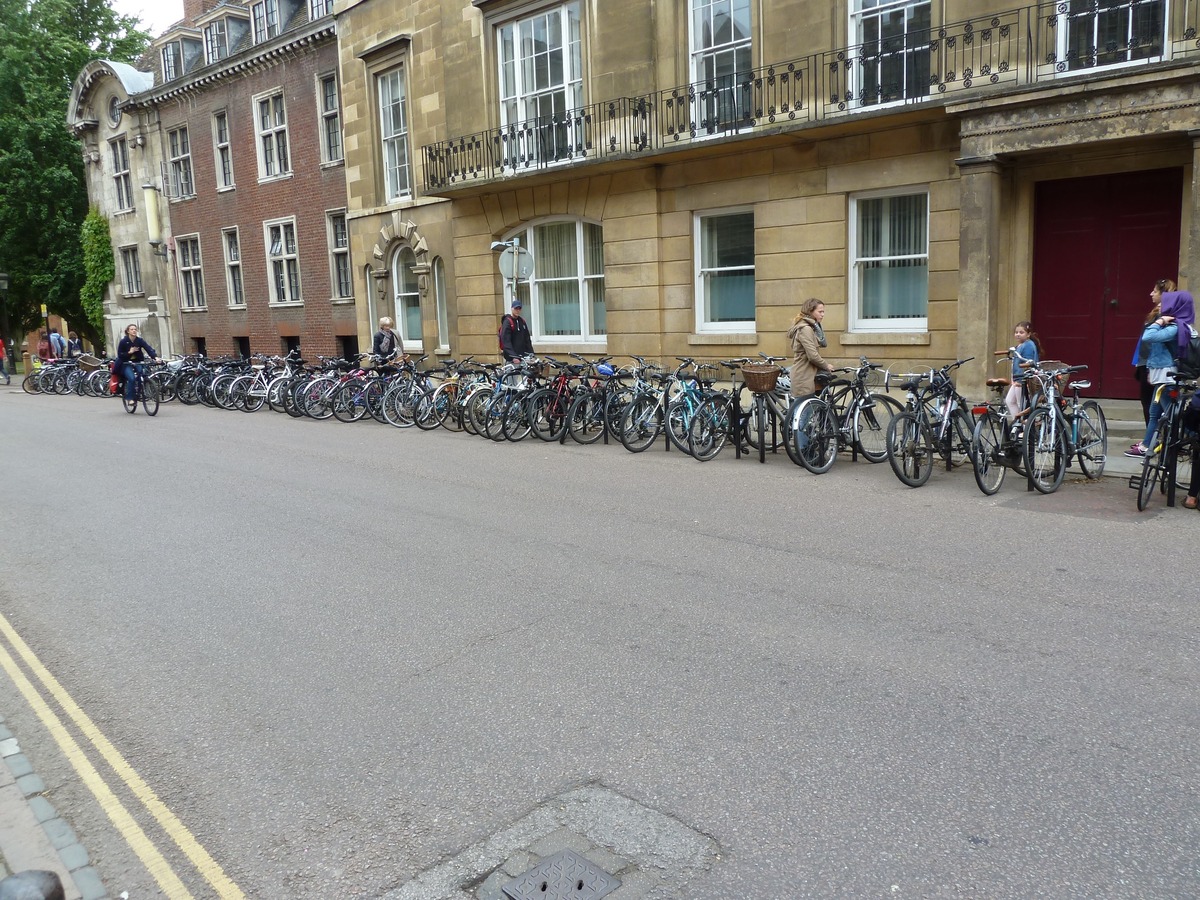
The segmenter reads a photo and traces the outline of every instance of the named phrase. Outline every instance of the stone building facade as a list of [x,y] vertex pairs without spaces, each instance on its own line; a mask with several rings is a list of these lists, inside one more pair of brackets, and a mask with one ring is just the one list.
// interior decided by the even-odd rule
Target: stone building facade
[[[185,17],[153,41],[146,59],[146,83],[121,101],[127,115],[152,124],[156,164],[142,173],[146,205],[158,205],[163,235],[142,234],[173,279],[164,307],[170,311],[176,334],[168,347],[176,352],[204,352],[211,356],[277,354],[298,347],[308,356],[358,352],[356,302],[348,244],[337,46],[331,0],[185,0]],[[114,234],[118,263],[123,250]]]
[[511,283],[498,272],[495,244],[519,242],[534,256],[532,279],[518,284],[539,351],[713,358],[790,352],[784,336],[801,300],[812,295],[827,301],[831,355],[844,360],[864,355],[906,369],[974,355],[961,380],[974,391],[991,372],[991,350],[1006,346],[1014,322],[1032,317],[1052,356],[1088,363],[1103,396],[1130,396],[1129,358],[1154,279],[1187,277],[1200,232],[1193,224],[1197,76],[1196,0],[1012,7],[1000,2],[811,2],[807,0],[690,0],[680,3],[496,0],[344,0],[336,8],[344,102],[348,211],[361,338],[383,312],[396,314],[411,349],[491,356]]

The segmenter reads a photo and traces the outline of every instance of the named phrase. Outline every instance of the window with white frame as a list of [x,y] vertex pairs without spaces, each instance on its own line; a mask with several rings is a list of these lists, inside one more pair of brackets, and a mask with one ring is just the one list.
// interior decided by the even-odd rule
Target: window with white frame
[[186,126],[168,132],[168,140],[172,195],[176,198],[184,198],[195,196],[188,130]]
[[1058,3],[1053,17],[1056,61],[1066,63],[1059,71],[1075,71],[1086,68],[1119,65],[1164,56],[1167,0],[1107,0],[1097,3],[1075,1],[1068,4]]
[[264,223],[264,233],[266,245],[268,268],[270,275],[270,296],[272,304],[295,303],[302,302],[299,263],[295,219]]
[[225,18],[220,18],[211,22],[204,27],[204,35],[206,62],[210,64],[224,59],[228,54],[228,42]]
[[697,214],[695,221],[696,297],[696,327],[698,332],[754,332],[756,318],[755,277],[755,229],[753,212],[745,210]]
[[200,241],[198,236],[176,238],[176,247],[180,289],[180,305],[183,310],[206,308],[206,303],[204,291],[200,250]]
[[931,3],[927,0],[853,0],[851,30],[860,46],[852,61],[854,65],[852,94],[856,102],[862,105],[872,105],[925,97],[929,94],[930,70]]
[[112,141],[110,145],[112,157],[114,186],[116,191],[116,209],[120,211],[132,210],[134,206],[127,143],[126,138],[122,137]]
[[750,0],[691,0],[691,37],[692,80],[698,85],[694,98],[694,115],[701,130],[711,132],[754,117],[751,74],[752,66],[751,19]]
[[228,303],[229,307],[242,307],[246,306],[241,266],[239,230],[235,227],[222,230],[223,243],[225,259]]
[[280,34],[279,7],[278,0],[263,0],[252,4],[251,11],[253,26],[254,43],[259,44]]
[[406,95],[403,68],[397,68],[379,76],[377,80],[380,109],[381,134],[385,179],[386,200],[391,201],[411,194]]
[[928,233],[929,202],[927,190],[903,192],[875,192],[851,197],[850,224],[851,267],[850,278],[850,326],[852,331],[925,331],[927,327],[929,246]]
[[213,115],[213,132],[215,155],[215,171],[218,189],[232,188],[234,184],[228,116],[225,111],[219,111]]
[[310,19],[316,19],[332,13],[333,9],[333,0],[310,0]]
[[258,137],[258,159],[260,180],[279,177],[291,173],[286,112],[283,92],[279,91],[270,95],[255,98],[256,122]]
[[433,278],[437,316],[438,338],[438,348],[442,350],[448,350],[450,336],[446,278],[444,260],[440,257],[436,257],[433,263]]
[[[529,313],[533,339],[543,341],[604,342],[607,334],[603,253],[603,231],[601,226],[581,220],[561,220],[542,223],[510,236],[520,238],[521,246],[529,249],[535,261],[532,280],[518,283],[518,295],[522,297]],[[511,297],[506,297],[505,307],[511,304]],[[506,291],[510,289],[510,282],[505,280]]]
[[141,295],[143,291],[138,252],[137,247],[122,247],[120,251],[123,281],[123,292],[125,296]]
[[582,123],[567,114],[583,106],[583,91],[580,3],[570,2],[500,26],[497,30],[501,123],[511,130],[515,145],[509,153],[544,160],[570,159],[587,142]]
[[347,221],[345,210],[328,214],[328,226],[333,292],[334,299],[348,299],[353,297],[353,289],[350,262]]
[[182,51],[181,41],[172,41],[162,47],[161,54],[163,77],[164,82],[173,80],[179,77],[183,72]]
[[342,134],[340,119],[340,106],[337,76],[331,74],[320,77],[319,84],[320,112],[322,132],[322,157],[324,162],[335,162],[343,159]]
[[399,328],[405,349],[413,349],[418,350],[423,348],[423,334],[418,276],[415,271],[416,260],[413,250],[408,247],[402,247],[393,255],[392,272],[393,295],[396,323]]

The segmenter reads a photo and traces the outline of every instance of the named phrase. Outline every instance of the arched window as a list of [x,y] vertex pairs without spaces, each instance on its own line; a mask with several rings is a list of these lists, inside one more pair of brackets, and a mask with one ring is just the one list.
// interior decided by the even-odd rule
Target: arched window
[[410,247],[401,247],[393,257],[392,278],[396,325],[400,332],[405,348],[419,350],[423,348],[423,338],[419,289],[417,276],[414,270],[416,262],[415,255]]
[[[603,254],[603,231],[601,226],[580,220],[556,220],[537,224],[509,236],[520,238],[521,246],[529,249],[533,257],[534,274],[530,282],[520,282],[517,287],[518,295],[524,298],[534,340],[604,343],[607,336]],[[511,282],[505,280],[506,308],[511,302]]]

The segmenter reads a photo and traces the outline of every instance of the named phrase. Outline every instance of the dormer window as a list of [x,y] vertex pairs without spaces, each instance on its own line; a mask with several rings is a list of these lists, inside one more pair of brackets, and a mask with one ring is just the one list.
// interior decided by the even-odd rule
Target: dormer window
[[254,42],[258,44],[275,37],[280,33],[279,8],[278,0],[263,0],[252,5],[252,14],[254,33]]
[[333,0],[310,0],[310,19],[313,20],[323,17],[332,13],[333,9]]
[[179,77],[183,72],[182,49],[180,41],[173,41],[163,46],[161,51],[162,57],[162,68],[164,81],[170,81]]
[[228,41],[225,18],[215,20],[204,27],[204,35],[206,62],[210,64],[224,59],[228,54]]

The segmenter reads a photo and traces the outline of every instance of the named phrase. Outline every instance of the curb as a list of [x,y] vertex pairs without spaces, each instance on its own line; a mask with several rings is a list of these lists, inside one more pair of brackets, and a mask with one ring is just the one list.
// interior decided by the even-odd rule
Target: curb
[[45,795],[47,791],[45,783],[33,770],[29,760],[21,750],[17,739],[6,726],[4,718],[0,715],[0,757],[5,762],[0,768],[0,880],[13,873],[33,869],[54,871],[63,882],[66,900],[106,900],[108,893],[98,873],[91,865],[87,851],[79,842],[72,828],[58,813]]

